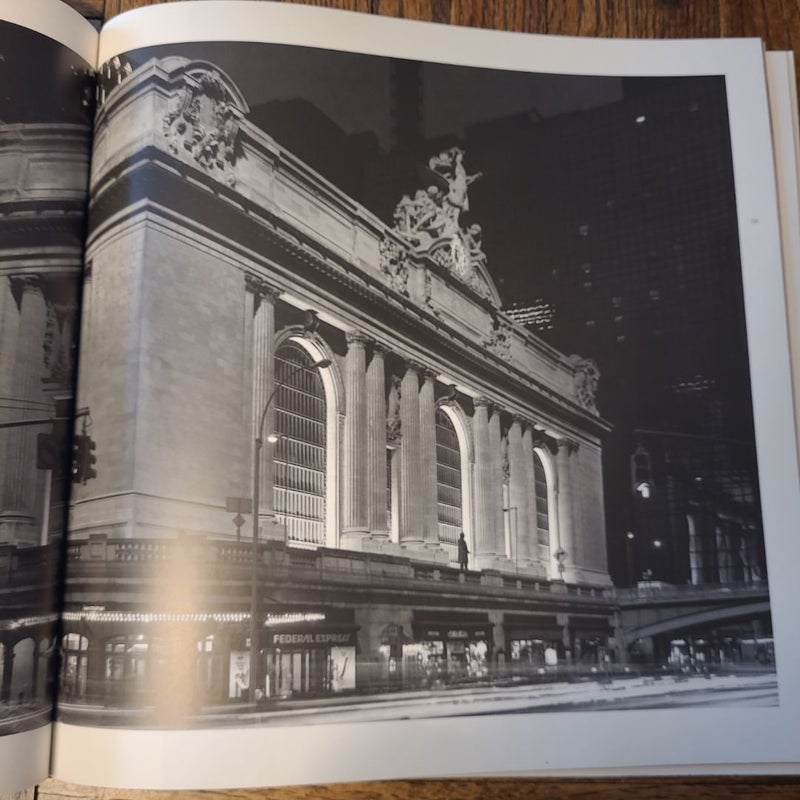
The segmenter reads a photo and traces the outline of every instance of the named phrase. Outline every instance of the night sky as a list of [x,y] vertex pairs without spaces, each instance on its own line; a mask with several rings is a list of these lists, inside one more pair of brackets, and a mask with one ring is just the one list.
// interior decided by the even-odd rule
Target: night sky
[[7,123],[42,122],[68,122],[88,124],[90,120],[90,107],[86,102],[92,95],[92,80],[88,74],[89,65],[67,48],[44,35],[3,21],[0,25],[0,121]]

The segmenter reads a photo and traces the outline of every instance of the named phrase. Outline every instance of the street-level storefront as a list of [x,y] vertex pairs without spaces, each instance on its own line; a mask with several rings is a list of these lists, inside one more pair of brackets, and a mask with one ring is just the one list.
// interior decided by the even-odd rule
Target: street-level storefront
[[488,676],[492,662],[493,636],[491,624],[486,616],[476,615],[472,616],[460,615],[455,620],[442,614],[436,617],[420,612],[415,614],[413,626],[413,641],[403,646],[404,671],[409,681],[431,684],[443,681],[452,682],[462,679],[476,679]]
[[611,628],[607,617],[587,617],[571,617],[570,626],[572,630],[573,655],[575,663],[589,666],[606,665],[615,661],[613,632]]
[[333,694],[356,690],[357,627],[353,621],[353,609],[319,609],[297,610],[288,609],[269,613],[266,618],[264,639],[267,664],[265,695],[268,699]]
[[506,615],[504,621],[506,649],[505,664],[507,670],[517,673],[524,673],[552,668],[565,661],[565,653],[562,630],[554,615]]

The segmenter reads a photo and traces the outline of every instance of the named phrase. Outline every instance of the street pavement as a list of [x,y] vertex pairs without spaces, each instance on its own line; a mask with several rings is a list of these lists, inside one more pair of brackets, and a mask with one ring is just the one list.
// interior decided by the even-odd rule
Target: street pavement
[[377,695],[369,698],[348,697],[332,704],[330,699],[291,701],[268,711],[214,715],[198,720],[200,725],[243,724],[263,726],[429,718],[476,715],[540,712],[719,706],[749,706],[766,707],[778,705],[777,677],[774,673],[757,675],[697,676],[666,676],[655,678],[626,678],[603,682],[556,683],[510,687],[485,687]]

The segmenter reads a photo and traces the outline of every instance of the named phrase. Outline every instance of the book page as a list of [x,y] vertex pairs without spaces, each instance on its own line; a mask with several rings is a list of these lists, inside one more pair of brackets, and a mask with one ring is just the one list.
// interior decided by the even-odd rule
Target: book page
[[[800,156],[800,129],[798,125],[798,117],[794,59],[792,53],[775,52],[767,53],[766,60],[770,99],[783,250],[785,286],[792,362],[792,371],[795,399],[800,395]],[[798,445],[800,451],[800,417],[798,417]],[[800,407],[795,400],[795,414],[800,415]]]
[[79,398],[92,418],[97,474],[74,491],[64,628],[83,647],[85,683],[59,706],[55,774],[65,780],[132,787],[193,788],[531,771],[738,768],[798,761],[798,685],[793,586],[799,494],[779,230],[762,48],[758,41],[640,42],[555,39],[433,26],[304,8],[214,2],[147,9],[112,21],[102,35]]
[[78,14],[55,2],[5,3],[0,3],[0,252],[0,794],[16,792],[32,785],[48,775],[56,672],[57,633],[63,538],[70,478],[70,445],[73,420],[75,365],[94,87],[93,68],[98,35]]

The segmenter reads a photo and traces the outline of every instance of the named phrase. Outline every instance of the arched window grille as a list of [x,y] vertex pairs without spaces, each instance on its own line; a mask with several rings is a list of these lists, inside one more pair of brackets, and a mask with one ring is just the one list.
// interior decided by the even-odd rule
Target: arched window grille
[[457,543],[460,533],[463,529],[461,455],[456,429],[446,412],[437,409],[435,420],[436,425],[437,491],[438,525],[438,536],[441,546],[448,552],[451,562],[457,562]]
[[274,448],[274,508],[277,520],[287,525],[287,541],[317,547],[325,543],[326,495],[326,451],[327,443],[325,391],[318,370],[309,368],[314,360],[299,346],[290,342],[278,348],[275,358],[275,385],[286,382],[275,394],[275,431],[279,436]]
[[539,553],[539,557],[547,563],[549,559],[550,533],[547,480],[544,465],[539,455],[534,452],[534,468],[537,536],[536,543]]

